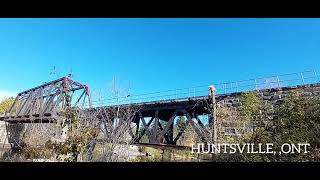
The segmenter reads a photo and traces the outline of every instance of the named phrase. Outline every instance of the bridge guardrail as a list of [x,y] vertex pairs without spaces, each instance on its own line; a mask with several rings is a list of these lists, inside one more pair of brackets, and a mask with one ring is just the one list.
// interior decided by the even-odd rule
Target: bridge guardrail
[[108,106],[126,104],[135,103],[139,103],[155,101],[169,100],[187,98],[192,98],[200,96],[204,96],[208,95],[209,85],[214,85],[216,89],[216,94],[219,95],[230,93],[251,91],[254,90],[258,90],[276,88],[288,86],[292,86],[308,84],[317,83],[319,82],[319,78],[316,71],[309,70],[301,72],[286,74],[272,76],[262,77],[251,79],[236,81],[232,82],[214,83],[206,85],[197,86],[186,88],[182,88],[164,91],[140,94],[136,94],[125,96],[109,98],[97,100],[93,100],[92,103],[93,107],[98,106]]

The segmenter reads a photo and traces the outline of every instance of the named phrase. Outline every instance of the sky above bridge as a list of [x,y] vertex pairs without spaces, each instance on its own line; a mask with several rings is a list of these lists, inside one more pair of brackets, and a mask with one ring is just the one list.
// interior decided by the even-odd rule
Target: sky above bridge
[[10,95],[14,96],[19,92],[67,74],[71,72],[76,80],[90,86],[94,93],[99,91],[102,96],[108,96],[113,78],[116,78],[121,87],[130,93],[141,93],[211,84],[227,81],[231,81],[271,75],[309,70],[320,70],[320,19],[179,19],[102,19],[0,19],[0,99]]

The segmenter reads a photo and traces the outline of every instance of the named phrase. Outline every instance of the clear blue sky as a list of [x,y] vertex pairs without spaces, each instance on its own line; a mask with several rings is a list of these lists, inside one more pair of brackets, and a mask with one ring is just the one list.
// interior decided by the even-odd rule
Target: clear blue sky
[[62,76],[72,71],[75,80],[88,84],[94,90],[108,91],[112,77],[116,77],[126,86],[130,86],[131,93],[140,93],[187,87],[225,81],[238,80],[261,76],[302,71],[308,69],[320,70],[320,19],[0,19],[0,95],[19,92],[55,78],[50,73],[55,65],[58,73]]

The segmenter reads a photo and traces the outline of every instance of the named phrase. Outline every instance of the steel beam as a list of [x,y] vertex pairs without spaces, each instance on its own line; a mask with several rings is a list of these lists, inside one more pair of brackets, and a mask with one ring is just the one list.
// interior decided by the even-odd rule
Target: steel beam
[[[60,111],[66,108],[66,106],[69,106],[72,101],[70,98],[70,102],[66,102],[67,100],[64,95],[69,95],[75,91],[83,91],[81,96],[79,97],[78,101],[81,99],[85,99],[89,94],[89,88],[85,85],[76,82],[70,79],[70,76],[66,76],[58,79],[30,89],[19,93],[14,102],[9,111],[5,113],[4,117],[1,117],[0,120],[5,121],[12,123],[25,123],[48,122],[55,122],[59,115],[59,110]],[[89,98],[89,106],[91,106],[90,102]]]

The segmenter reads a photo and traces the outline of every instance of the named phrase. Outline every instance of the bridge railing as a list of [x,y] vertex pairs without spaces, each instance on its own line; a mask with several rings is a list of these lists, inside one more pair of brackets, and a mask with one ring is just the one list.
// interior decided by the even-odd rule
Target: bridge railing
[[319,82],[318,76],[316,71],[303,71],[305,72],[301,72],[286,74],[278,75],[265,77],[261,77],[252,79],[245,80],[232,82],[228,82],[215,85],[215,86],[217,90],[217,94],[222,94],[238,92],[242,92],[256,90],[268,89],[275,88],[300,85],[315,83]]
[[93,100],[92,103],[93,106],[108,106],[126,104],[151,102],[158,101],[171,100],[192,98],[200,96],[207,96],[209,89],[209,85],[214,85],[216,89],[216,94],[219,95],[238,92],[244,92],[248,91],[275,88],[308,84],[315,83],[319,83],[319,78],[316,71],[305,71],[301,72],[286,74],[264,77],[260,77],[252,79],[231,82],[217,83],[218,84],[213,83],[211,84],[186,88],[182,88],[164,91],[155,92],[142,94],[136,94],[125,96],[115,97],[98,100]]

